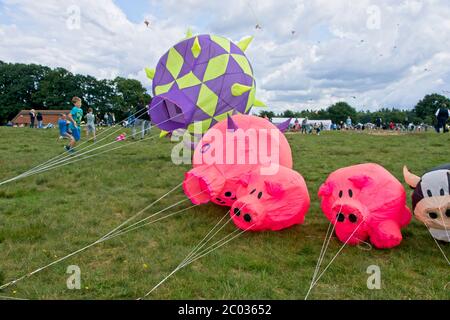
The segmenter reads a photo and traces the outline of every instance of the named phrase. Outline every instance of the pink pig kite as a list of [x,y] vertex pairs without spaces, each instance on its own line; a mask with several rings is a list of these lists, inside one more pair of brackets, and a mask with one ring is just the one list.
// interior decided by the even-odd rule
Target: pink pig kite
[[376,248],[391,248],[399,245],[402,239],[401,228],[405,227],[411,221],[411,214],[406,204],[406,195],[403,185],[391,174],[378,164],[368,163],[339,169],[329,175],[325,183],[320,187],[318,195],[322,200],[321,204],[322,210],[326,216],[335,226],[336,234],[340,241],[355,245],[368,239]]
[[305,183],[300,174],[292,170],[292,159],[291,150],[286,138],[277,127],[265,119],[259,117],[238,114],[221,121],[211,128],[203,137],[195,149],[193,159],[193,168],[185,174],[185,179],[183,183],[184,192],[194,204],[202,204],[211,201],[216,204],[223,206],[231,207],[230,214],[235,224],[241,229],[254,231],[271,230],[278,230],[302,223],[310,204],[309,194]]

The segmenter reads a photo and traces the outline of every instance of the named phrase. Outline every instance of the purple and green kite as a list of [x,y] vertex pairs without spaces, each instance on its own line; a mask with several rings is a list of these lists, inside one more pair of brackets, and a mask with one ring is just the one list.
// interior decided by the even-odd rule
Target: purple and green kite
[[243,39],[237,44],[223,37],[211,35],[203,35],[193,36],[189,31],[186,38],[167,51],[160,59],[155,69],[146,69],[147,76],[154,81],[152,87],[154,96],[149,110],[152,122],[162,130],[162,135],[178,129],[186,129],[190,132],[203,133],[216,123],[235,113],[243,113],[248,114],[253,106],[262,107],[263,103],[255,99],[256,85],[251,65],[244,52],[253,38],[249,37]]

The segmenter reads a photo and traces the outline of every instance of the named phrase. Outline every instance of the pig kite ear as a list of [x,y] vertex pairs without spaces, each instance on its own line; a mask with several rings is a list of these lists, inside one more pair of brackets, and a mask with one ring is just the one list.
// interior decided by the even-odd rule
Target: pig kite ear
[[264,181],[268,194],[272,196],[273,197],[280,197],[284,192],[284,190],[282,184],[280,183],[268,181]]
[[349,182],[350,180],[356,188],[361,189],[362,189],[367,186],[372,182],[372,178],[366,175],[361,175],[357,176],[354,176],[349,178]]
[[251,174],[248,172],[241,176],[239,180],[238,179],[238,183],[245,187],[249,187],[248,186],[250,183]]
[[405,165],[403,168],[403,173],[405,181],[411,188],[415,189],[420,181],[421,179],[421,178],[411,173]]
[[328,182],[326,182],[321,185],[318,192],[318,196],[321,197],[326,197],[331,195],[333,190],[333,189],[330,183]]

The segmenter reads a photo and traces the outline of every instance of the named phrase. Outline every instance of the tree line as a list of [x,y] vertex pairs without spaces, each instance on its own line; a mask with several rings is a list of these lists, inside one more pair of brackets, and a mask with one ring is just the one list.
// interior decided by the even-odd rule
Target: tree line
[[[43,110],[54,109],[71,109],[71,97],[76,96],[82,97],[84,110],[90,107],[97,113],[114,112],[117,119],[121,119],[130,111],[137,111],[150,103],[151,98],[141,83],[137,80],[118,77],[112,80],[100,80],[88,75],[74,74],[63,68],[52,68],[35,64],[7,63],[0,61],[0,125],[13,118],[22,109],[38,109]],[[288,110],[277,114],[272,111],[261,111],[260,115],[270,117],[306,118],[321,120],[329,119],[335,123],[344,122],[349,115],[355,123],[374,123],[377,118],[381,118],[385,123],[392,121],[396,123],[421,123],[434,124],[435,119],[434,114],[438,108],[444,105],[450,107],[450,100],[446,97],[435,93],[427,95],[411,110],[381,108],[377,111],[358,111],[346,102],[338,102],[325,109],[296,111]]]
[[259,116],[266,116],[269,118],[277,117],[296,118],[305,118],[317,120],[330,120],[336,123],[344,122],[350,116],[353,123],[375,123],[376,118],[381,118],[384,123],[394,122],[395,123],[401,123],[406,125],[410,123],[419,124],[423,123],[427,124],[434,125],[436,120],[434,115],[438,108],[443,107],[449,108],[450,104],[450,100],[445,96],[434,93],[425,96],[422,100],[420,100],[412,110],[399,109],[395,108],[381,108],[377,111],[358,111],[346,102],[339,102],[332,105],[325,109],[315,110],[308,110],[298,111],[286,110],[280,113],[276,113],[272,111],[261,111]]
[[0,124],[5,123],[13,118],[20,111],[24,109],[55,110],[59,109],[64,110],[71,108],[71,98],[78,95],[83,101],[83,109],[93,108],[96,113],[114,112],[118,118],[123,118],[128,111],[139,110],[152,101],[150,96],[138,80],[117,77],[112,80],[100,80],[88,75],[74,74],[63,68],[50,68],[45,66],[34,64],[8,63],[0,61]]

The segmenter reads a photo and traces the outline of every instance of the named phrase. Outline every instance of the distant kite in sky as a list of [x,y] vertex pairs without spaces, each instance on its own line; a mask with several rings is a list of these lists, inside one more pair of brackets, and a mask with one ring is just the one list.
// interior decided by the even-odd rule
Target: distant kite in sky
[[203,35],[193,36],[189,30],[186,39],[180,42],[166,52],[158,62],[156,69],[146,69],[147,76],[153,80],[153,97],[149,111],[153,123],[163,131],[163,135],[179,129],[186,129],[192,133],[203,133],[216,123],[235,113],[241,113],[248,114],[253,106],[265,106],[262,102],[255,99],[256,87],[253,71],[249,61],[244,53],[253,38],[249,37],[243,39],[237,44],[223,37],[211,35]]

